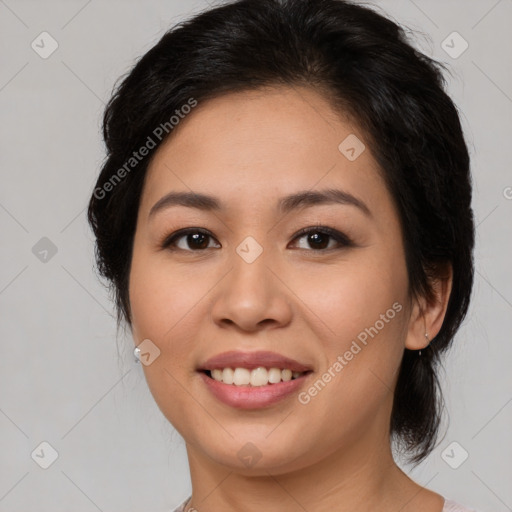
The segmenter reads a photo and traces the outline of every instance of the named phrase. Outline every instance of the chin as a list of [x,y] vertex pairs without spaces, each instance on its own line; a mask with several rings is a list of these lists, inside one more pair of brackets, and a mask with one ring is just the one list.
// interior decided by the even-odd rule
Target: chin
[[[196,454],[199,453],[216,463],[231,471],[235,471],[240,474],[255,476],[266,476],[270,473],[275,475],[288,473],[306,467],[313,462],[305,453],[298,452],[298,447],[304,444],[304,438],[291,436],[284,431],[280,433],[275,432],[269,435],[275,425],[271,428],[266,428],[258,434],[248,435],[246,429],[238,432],[229,429],[229,424],[225,424],[226,430],[231,433],[233,438],[224,432],[222,439],[216,438],[201,439],[201,433],[189,444]],[[250,429],[254,433],[254,428]]]

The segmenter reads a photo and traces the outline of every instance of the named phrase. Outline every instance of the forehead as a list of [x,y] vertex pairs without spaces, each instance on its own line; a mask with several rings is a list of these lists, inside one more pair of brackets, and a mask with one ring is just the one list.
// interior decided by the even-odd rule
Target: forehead
[[276,87],[227,94],[198,104],[174,129],[169,138],[161,145],[148,168],[141,208],[147,211],[167,192],[174,190],[211,194],[224,199],[228,208],[265,208],[270,204],[275,208],[276,198],[298,191],[340,187],[367,203],[389,199],[379,169],[361,130],[346,117],[334,111],[326,98],[312,89],[300,87]]

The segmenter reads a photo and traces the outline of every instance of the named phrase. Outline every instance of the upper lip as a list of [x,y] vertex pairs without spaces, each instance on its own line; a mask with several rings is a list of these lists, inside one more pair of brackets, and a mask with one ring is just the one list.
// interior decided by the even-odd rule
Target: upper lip
[[211,357],[199,366],[198,370],[209,370],[227,368],[243,368],[252,369],[260,367],[271,368],[288,369],[299,372],[304,372],[312,370],[311,366],[299,362],[295,360],[277,353],[268,351],[245,352],[237,351],[228,351]]

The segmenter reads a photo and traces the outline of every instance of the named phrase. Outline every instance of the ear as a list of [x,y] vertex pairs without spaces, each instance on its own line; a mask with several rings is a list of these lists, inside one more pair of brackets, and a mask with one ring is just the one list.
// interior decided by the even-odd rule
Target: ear
[[448,264],[443,267],[444,272],[430,281],[430,285],[432,289],[432,296],[429,301],[425,296],[415,300],[413,304],[405,346],[408,350],[419,350],[429,345],[430,341],[434,339],[439,332],[443,323],[448,303],[452,288],[453,278],[453,270],[451,264]]

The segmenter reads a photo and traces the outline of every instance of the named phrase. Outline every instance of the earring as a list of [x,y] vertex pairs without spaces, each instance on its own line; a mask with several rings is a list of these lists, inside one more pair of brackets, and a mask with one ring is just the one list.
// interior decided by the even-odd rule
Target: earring
[[141,349],[139,347],[135,347],[134,352],[133,352],[135,357],[135,361],[136,363],[140,363],[140,355]]
[[[430,340],[427,332],[426,331],[424,335],[428,342],[428,344],[430,344]],[[421,357],[421,348],[419,351],[419,357]]]

